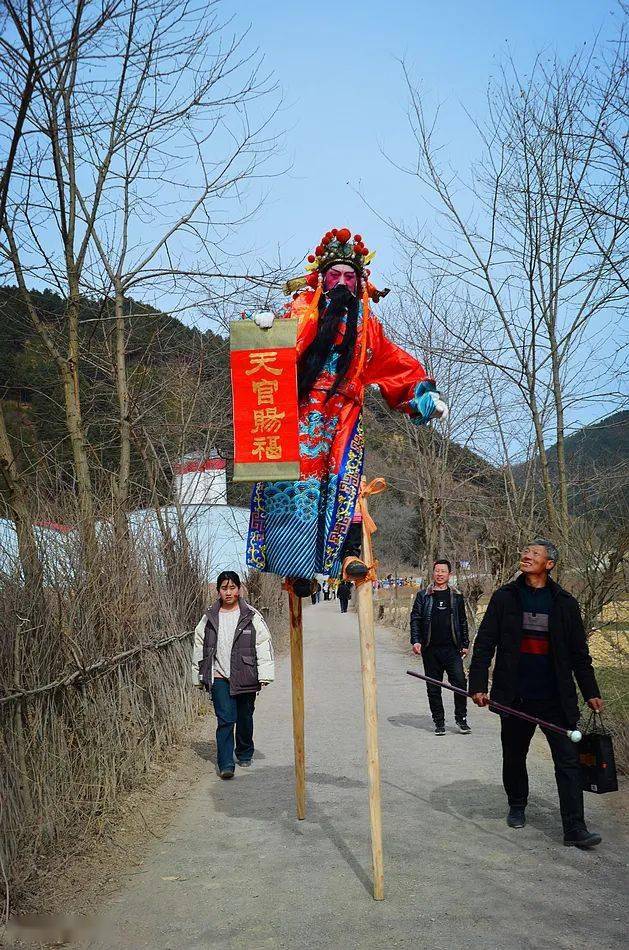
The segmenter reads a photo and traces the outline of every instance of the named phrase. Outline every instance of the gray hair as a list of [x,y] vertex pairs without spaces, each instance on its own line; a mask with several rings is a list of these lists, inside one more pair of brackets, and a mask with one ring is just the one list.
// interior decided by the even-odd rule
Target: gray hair
[[530,542],[530,546],[541,546],[546,548],[548,559],[553,561],[553,564],[556,564],[559,558],[559,552],[558,548],[554,542],[545,538],[536,538]]

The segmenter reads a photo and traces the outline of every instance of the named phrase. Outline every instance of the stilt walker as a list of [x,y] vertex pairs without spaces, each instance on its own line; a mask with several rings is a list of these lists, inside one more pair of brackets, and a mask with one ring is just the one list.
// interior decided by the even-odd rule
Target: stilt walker
[[376,384],[389,406],[420,424],[447,415],[447,407],[419,361],[389,340],[371,308],[389,290],[378,291],[370,281],[369,265],[374,256],[359,234],[336,228],[326,233],[308,259],[307,275],[288,282],[286,291],[292,298],[281,320],[270,312],[256,312],[245,322],[251,329],[232,331],[232,385],[234,404],[235,480],[255,481],[251,501],[251,515],[247,546],[247,564],[251,569],[283,576],[289,600],[293,722],[297,815],[302,820],[306,814],[303,639],[300,598],[309,596],[315,575],[348,579],[357,584],[368,767],[375,899],[383,899],[383,886],[372,585],[366,582],[373,576],[370,533],[374,526],[367,512],[366,497],[381,489],[364,485],[360,503],[363,537],[357,509],[365,451],[362,412],[366,388]]

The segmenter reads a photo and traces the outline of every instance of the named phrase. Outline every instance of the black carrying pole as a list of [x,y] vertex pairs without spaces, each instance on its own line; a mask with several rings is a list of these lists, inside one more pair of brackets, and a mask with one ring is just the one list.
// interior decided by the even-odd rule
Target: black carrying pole
[[[573,733],[578,731],[565,728],[530,715],[524,712],[490,700],[488,705],[497,710],[537,724],[567,737],[574,741],[573,737]],[[472,694],[461,688],[453,686],[434,678],[425,675],[413,670],[407,670],[407,674],[472,699]],[[579,739],[582,737],[579,732]]]

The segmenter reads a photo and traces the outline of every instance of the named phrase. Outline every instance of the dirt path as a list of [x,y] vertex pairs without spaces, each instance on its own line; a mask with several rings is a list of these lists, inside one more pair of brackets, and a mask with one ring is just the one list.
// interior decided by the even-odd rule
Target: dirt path
[[625,946],[628,842],[626,837],[627,791],[613,796],[587,796],[589,823],[604,835],[604,844],[593,854],[563,847],[551,763],[539,738],[530,757],[532,791],[527,828],[514,832],[505,826],[497,717],[479,709],[469,715],[474,734],[463,737],[450,728],[445,738],[434,738],[423,685],[404,674],[410,660],[404,644],[385,628],[378,631],[378,672],[384,829],[386,901],[372,901],[362,705],[356,614],[341,615],[335,602],[305,609],[308,818],[301,823],[294,819],[289,667],[287,659],[279,661],[278,681],[261,695],[256,712],[256,757],[252,769],[239,771],[232,782],[221,782],[214,773],[214,739],[194,745],[208,765],[163,840],[147,839],[145,862],[105,904],[92,950],[107,948],[248,948],[425,948],[455,950],[473,945],[504,950],[531,948],[618,948]]

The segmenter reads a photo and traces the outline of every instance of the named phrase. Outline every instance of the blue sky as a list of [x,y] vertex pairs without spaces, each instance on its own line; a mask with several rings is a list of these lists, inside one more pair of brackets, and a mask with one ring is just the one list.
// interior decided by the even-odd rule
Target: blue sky
[[376,282],[382,284],[395,263],[395,246],[386,228],[364,204],[358,191],[383,215],[398,218],[425,214],[408,178],[391,166],[381,151],[403,156],[410,147],[405,94],[398,60],[404,57],[421,83],[429,107],[440,103],[439,138],[452,165],[463,174],[478,151],[477,137],[464,109],[482,120],[487,84],[509,53],[523,73],[539,51],[568,55],[599,32],[610,34],[620,13],[614,2],[591,0],[505,0],[452,0],[448,3],[425,0],[385,3],[372,0],[310,3],[242,0],[233,4],[228,0],[225,9],[234,11],[234,28],[251,25],[251,38],[264,53],[284,92],[284,109],[279,121],[287,130],[284,158],[292,170],[270,182],[267,203],[247,232],[248,242],[266,250],[279,244],[286,259],[305,255],[328,228],[346,226],[362,234],[370,248],[379,251],[373,268]]

